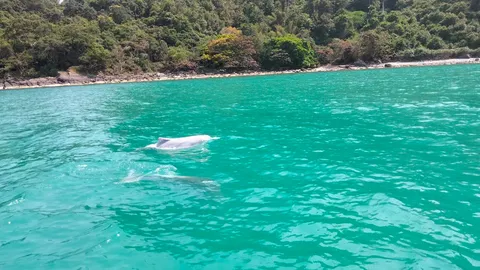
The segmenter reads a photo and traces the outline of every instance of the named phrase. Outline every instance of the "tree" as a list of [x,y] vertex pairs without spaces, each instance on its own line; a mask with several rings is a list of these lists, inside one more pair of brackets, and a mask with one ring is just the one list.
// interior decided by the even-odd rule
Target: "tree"
[[65,2],[64,15],[67,16],[71,17],[76,16],[80,16],[90,20],[93,20],[96,16],[96,11],[91,7],[86,4],[84,0],[66,0]]
[[480,11],[480,0],[470,0],[470,8],[471,10],[476,12]]
[[114,5],[110,7],[110,13],[113,19],[117,24],[121,24],[131,19],[132,17],[126,8],[120,5]]
[[0,39],[0,78],[2,81],[4,83],[11,70],[10,59],[14,54],[13,48],[11,46],[6,40],[2,39]]
[[427,48],[432,49],[441,49],[445,47],[445,43],[441,38],[437,36],[433,36],[428,42],[427,44]]
[[0,0],[0,72],[14,76],[50,76],[74,66],[80,66],[91,73],[102,72],[115,74],[147,72],[165,70],[193,70],[199,65],[232,71],[258,68],[258,62],[264,69],[283,69],[315,66],[316,62],[342,64],[350,63],[358,58],[369,61],[397,56],[406,59],[423,59],[456,56],[457,51],[477,57],[480,44],[480,0],[64,0],[61,5],[55,0]]
[[392,55],[392,50],[390,38],[387,33],[381,32],[372,31],[368,31],[361,34],[358,41],[358,50],[360,58],[365,61],[384,60],[389,60]]
[[262,66],[267,69],[271,69],[306,68],[313,67],[317,64],[315,56],[315,52],[310,42],[301,39],[292,35],[286,35],[281,37],[270,39],[264,46],[264,50],[262,53]]
[[202,62],[206,67],[224,69],[231,71],[248,70],[254,70],[259,68],[257,60],[257,53],[253,41],[249,38],[244,36],[240,30],[231,27],[223,30],[221,35],[217,36],[217,38],[209,42],[202,56]]
[[333,39],[331,43],[327,45],[332,49],[333,53],[330,54],[330,62],[336,64],[345,64],[354,62],[357,58],[357,54],[356,49],[351,42],[344,40],[337,39]]
[[89,47],[85,53],[80,57],[81,70],[86,72],[95,74],[103,70],[107,67],[107,62],[110,56],[110,52],[97,43],[92,43]]
[[187,49],[183,47],[171,47],[168,49],[169,61],[169,65],[173,71],[190,71],[196,69],[197,67],[196,63],[193,61],[194,55]]

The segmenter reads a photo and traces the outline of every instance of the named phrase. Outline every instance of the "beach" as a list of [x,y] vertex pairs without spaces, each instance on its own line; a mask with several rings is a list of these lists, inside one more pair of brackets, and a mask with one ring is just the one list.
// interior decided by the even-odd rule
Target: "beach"
[[233,73],[199,73],[191,72],[169,73],[155,73],[133,74],[88,77],[73,73],[61,72],[59,76],[53,77],[38,78],[23,80],[10,79],[6,81],[2,88],[6,90],[54,87],[105,84],[128,83],[140,82],[157,81],[186,80],[195,79],[222,78],[248,76],[261,76],[281,74],[303,73],[322,72],[330,72],[348,70],[361,70],[370,69],[393,68],[410,67],[435,66],[465,64],[480,64],[479,58],[469,58],[467,59],[453,59],[424,61],[406,62],[390,62],[365,66],[349,65],[327,65],[309,69],[304,69],[280,71],[252,71]]

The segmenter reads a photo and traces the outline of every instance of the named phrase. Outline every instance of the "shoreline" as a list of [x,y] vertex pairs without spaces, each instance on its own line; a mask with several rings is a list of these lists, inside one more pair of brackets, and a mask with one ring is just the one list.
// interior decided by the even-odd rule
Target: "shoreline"
[[205,74],[187,73],[175,74],[153,73],[148,73],[137,75],[128,75],[110,76],[90,78],[78,75],[67,75],[64,73],[58,77],[39,78],[19,81],[13,81],[13,85],[10,80],[3,90],[15,90],[39,88],[47,88],[73,86],[81,86],[107,84],[134,83],[143,82],[186,80],[218,78],[244,77],[302,73],[331,72],[349,70],[357,70],[411,67],[435,66],[466,64],[480,64],[479,58],[470,58],[468,59],[455,59],[435,60],[408,62],[390,62],[379,64],[375,64],[364,67],[352,65],[328,65],[310,69],[278,71],[266,71],[235,73],[219,73]]

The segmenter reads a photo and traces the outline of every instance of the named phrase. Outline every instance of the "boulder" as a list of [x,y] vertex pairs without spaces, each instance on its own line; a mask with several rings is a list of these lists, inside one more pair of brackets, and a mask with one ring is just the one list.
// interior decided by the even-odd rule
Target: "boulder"
[[390,68],[394,66],[390,63],[387,63],[383,66],[386,68]]
[[458,58],[463,59],[470,59],[471,57],[471,55],[467,53],[468,54],[463,54],[458,57]]
[[7,88],[12,88],[14,85],[7,81],[7,82],[4,83],[4,89]]
[[28,81],[32,84],[31,85],[41,86],[50,84],[54,84],[56,82],[51,78],[37,78],[33,79],[31,79]]
[[58,76],[57,77],[57,82],[64,83],[81,83],[88,82],[91,80],[86,76],[84,76],[80,74],[73,72],[59,72]]
[[368,65],[362,60],[358,60],[354,62],[353,65],[357,67],[368,67]]
[[478,58],[475,59],[476,62],[480,61],[480,59]]

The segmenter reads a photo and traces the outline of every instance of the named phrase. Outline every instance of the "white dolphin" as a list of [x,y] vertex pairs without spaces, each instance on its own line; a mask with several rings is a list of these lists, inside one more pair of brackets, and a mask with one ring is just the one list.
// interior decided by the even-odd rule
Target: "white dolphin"
[[208,141],[217,139],[219,138],[211,137],[208,135],[196,135],[192,136],[177,138],[164,138],[162,137],[158,138],[158,143],[147,146],[147,148],[152,148],[165,150],[169,150],[184,149],[193,147],[207,143]]
[[[219,192],[220,190],[220,185],[215,181],[211,179],[191,176],[180,176],[175,173],[176,168],[172,166],[174,170],[162,172],[158,169],[152,172],[145,174],[137,174],[134,170],[130,170],[128,176],[122,179],[119,183],[126,184],[132,183],[136,183],[142,181],[169,181],[173,183],[177,183],[190,185],[194,187],[200,187],[210,191]],[[167,167],[167,169],[171,169],[171,167]]]

